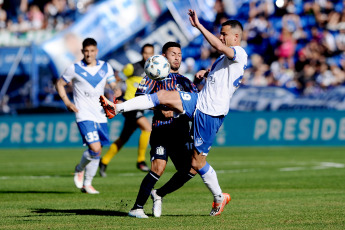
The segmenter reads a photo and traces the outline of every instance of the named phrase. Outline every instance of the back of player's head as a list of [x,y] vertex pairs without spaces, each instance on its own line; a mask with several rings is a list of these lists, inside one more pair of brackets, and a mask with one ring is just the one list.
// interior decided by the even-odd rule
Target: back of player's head
[[232,28],[238,28],[242,31],[241,32],[243,31],[243,27],[241,23],[237,20],[229,20],[225,21],[223,24],[222,22],[222,26],[230,26]]
[[165,54],[169,48],[174,47],[180,48],[181,50],[181,45],[179,43],[170,41],[165,44],[164,45],[162,49],[162,54]]
[[141,49],[141,53],[142,55],[146,47],[150,47],[153,48],[155,47],[151,44],[147,43],[143,45]]
[[92,45],[93,46],[97,46],[97,43],[95,39],[91,38],[87,38],[83,41],[82,45],[83,49],[88,46]]

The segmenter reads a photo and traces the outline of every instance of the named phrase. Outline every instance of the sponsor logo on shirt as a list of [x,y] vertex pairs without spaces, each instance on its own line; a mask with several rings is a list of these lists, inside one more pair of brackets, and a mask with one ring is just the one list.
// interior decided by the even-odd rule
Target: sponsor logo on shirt
[[213,75],[209,76],[208,76],[207,80],[211,83],[214,84],[215,83],[215,79]]

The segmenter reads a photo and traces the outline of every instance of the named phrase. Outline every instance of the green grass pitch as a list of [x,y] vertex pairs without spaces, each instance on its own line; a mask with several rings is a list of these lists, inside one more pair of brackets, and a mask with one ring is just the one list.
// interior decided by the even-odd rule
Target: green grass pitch
[[[207,160],[217,172],[218,178],[223,191],[231,193],[232,201],[226,206],[222,215],[217,217],[208,216],[211,208],[212,196],[198,175],[177,192],[167,195],[163,201],[162,218],[154,218],[151,213],[152,203],[150,198],[144,208],[150,219],[138,219],[127,217],[128,212],[134,203],[141,181],[145,174],[136,169],[136,148],[125,148],[108,164],[108,178],[95,177],[93,184],[102,194],[96,195],[83,194],[73,186],[73,170],[81,156],[84,148],[79,148],[0,150],[0,229],[345,229],[345,148],[337,147],[310,148],[286,147],[254,148],[213,148]],[[155,187],[163,185],[175,172],[170,160],[165,173]]]

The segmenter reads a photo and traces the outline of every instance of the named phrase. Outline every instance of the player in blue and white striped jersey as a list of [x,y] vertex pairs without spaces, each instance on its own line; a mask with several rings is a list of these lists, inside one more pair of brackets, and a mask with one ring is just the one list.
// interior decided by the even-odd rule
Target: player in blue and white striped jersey
[[[98,50],[96,41],[91,38],[86,38],[83,42],[82,52],[84,57],[81,61],[71,65],[65,71],[56,83],[56,88],[59,95],[68,109],[76,114],[76,121],[84,143],[89,147],[83,154],[79,164],[75,168],[75,172],[74,181],[77,188],[86,193],[93,194],[100,193],[92,187],[92,181],[97,171],[102,148],[105,145],[109,145],[109,136],[107,122],[104,111],[98,103],[99,96],[104,94],[104,89],[107,82],[115,93],[116,87],[114,73],[112,67],[106,62],[96,59]],[[71,102],[66,93],[65,87],[68,83],[72,83],[74,104]]]
[[[150,150],[151,160],[151,169],[142,181],[136,201],[133,207],[129,213],[129,216],[140,218],[148,218],[142,209],[147,200],[154,186],[164,172],[169,156],[177,171],[169,181],[163,186],[157,190],[153,190],[151,196],[154,202],[153,209],[153,215],[158,218],[161,214],[161,207],[162,197],[180,188],[196,174],[195,170],[191,168],[192,142],[190,130],[190,124],[191,120],[184,114],[174,118],[173,111],[164,106],[159,106],[155,108],[152,124],[152,130],[150,138],[151,152]],[[137,90],[136,96],[155,93],[163,89],[169,91],[173,91],[198,92],[196,86],[187,78],[179,74],[178,72],[182,59],[181,49],[180,44],[173,42],[167,42],[162,49],[162,55],[167,58],[171,66],[171,71],[167,78],[160,81],[152,80],[146,76],[142,80]]]

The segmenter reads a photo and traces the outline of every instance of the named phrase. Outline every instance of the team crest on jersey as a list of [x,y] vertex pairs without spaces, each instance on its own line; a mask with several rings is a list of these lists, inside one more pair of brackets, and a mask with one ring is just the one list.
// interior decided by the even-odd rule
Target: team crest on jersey
[[99,73],[100,76],[103,77],[105,76],[105,71],[104,70],[100,70]]
[[198,147],[196,146],[201,146],[203,144],[203,140],[201,138],[197,138],[195,141],[195,146]]
[[146,79],[142,79],[140,83],[140,85],[144,85],[146,83]]
[[159,155],[164,155],[165,150],[163,146],[160,146],[156,148],[156,154]]

